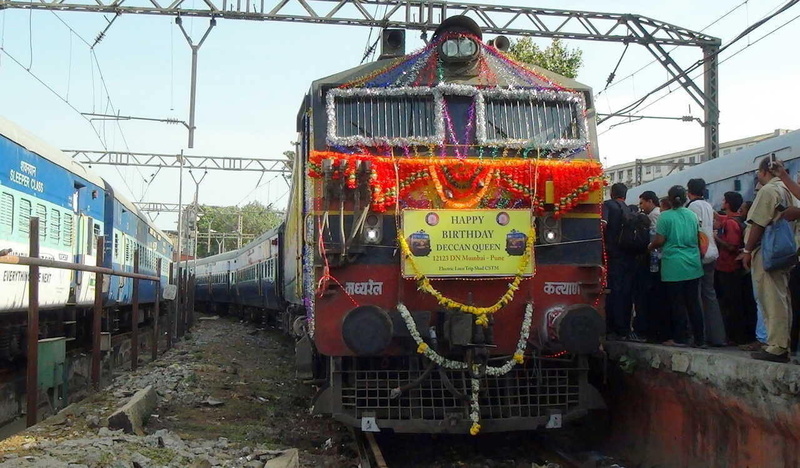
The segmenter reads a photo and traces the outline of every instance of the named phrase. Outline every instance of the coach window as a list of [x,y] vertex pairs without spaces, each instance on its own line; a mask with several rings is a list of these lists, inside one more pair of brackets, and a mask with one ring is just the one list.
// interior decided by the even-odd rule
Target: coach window
[[29,233],[30,221],[31,216],[32,212],[32,203],[28,199],[21,198],[20,202],[19,219],[18,217],[19,228],[20,232],[25,234]]
[[14,198],[11,194],[3,192],[0,196],[0,231],[4,234],[11,234],[13,230],[14,212]]
[[36,214],[39,218],[39,233],[40,241],[46,240],[47,232],[47,208],[41,204],[36,204]]
[[63,232],[63,241],[65,246],[71,247],[73,243],[73,215],[65,212],[62,226]]
[[50,214],[50,226],[49,232],[50,240],[55,243],[59,245],[61,238],[60,234],[61,232],[61,213],[56,209],[51,209]]

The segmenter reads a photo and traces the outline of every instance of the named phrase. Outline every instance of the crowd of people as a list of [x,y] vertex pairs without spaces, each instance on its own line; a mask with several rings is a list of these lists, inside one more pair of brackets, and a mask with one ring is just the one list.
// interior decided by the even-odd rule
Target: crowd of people
[[608,260],[607,271],[609,293],[606,298],[607,339],[659,343],[670,346],[720,347],[735,346],[750,352],[754,359],[788,363],[791,353],[797,350],[799,320],[792,317],[800,314],[800,275],[795,226],[795,220],[800,219],[800,185],[791,178],[780,161],[771,156],[760,161],[757,171],[758,183],[755,199],[749,202],[736,191],[725,192],[722,206],[717,210],[705,199],[706,182],[699,178],[689,180],[685,186],[674,185],[662,199],[652,191],[642,192],[638,205],[626,205],[627,187],[622,183],[612,184],[610,199],[603,203],[604,238]]

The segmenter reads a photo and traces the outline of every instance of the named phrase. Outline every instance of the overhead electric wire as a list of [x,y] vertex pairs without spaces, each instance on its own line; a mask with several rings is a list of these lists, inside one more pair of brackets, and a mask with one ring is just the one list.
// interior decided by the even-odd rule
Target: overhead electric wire
[[[83,113],[70,103],[68,97],[63,96],[32,71],[33,57],[32,16],[29,16],[29,51],[30,55],[29,66],[26,67],[4,47],[5,15],[3,16],[3,39],[0,43],[0,51],[7,56],[53,94],[88,122],[104,149],[108,150],[107,138],[98,131],[91,119],[87,118]],[[90,50],[91,69],[92,73],[93,111],[95,103],[94,65],[97,66],[98,72],[107,100],[107,105],[116,113],[103,73],[96,55],[90,44],[73,28],[55,12],[51,10],[52,14],[73,34],[81,40]],[[113,166],[133,197],[135,192],[117,166]],[[128,142],[118,121],[117,126],[127,151],[130,152]],[[69,83],[71,79],[71,39],[70,42],[70,73],[67,87],[69,93]],[[143,181],[148,181],[141,173],[140,169],[136,168]]]
[[[718,65],[721,65],[771,35],[793,22],[800,19],[800,15],[798,15],[784,23],[765,34],[754,41],[750,42],[745,46],[719,61]],[[660,96],[656,99],[645,106],[638,110],[638,112],[642,112],[653,105],[667,97],[679,88],[675,88]],[[617,127],[620,124],[615,124],[597,135],[600,136]],[[695,79],[702,75],[702,72],[691,78]],[[628,122],[622,122],[627,123],[638,121],[639,119]]]
[[[621,79],[615,82],[608,83],[604,89],[597,93],[596,97],[603,93],[608,89],[613,87],[627,80],[632,78],[637,74],[654,64],[658,62],[657,58],[653,60]],[[749,0],[744,0],[744,1],[725,13],[703,28],[698,32],[703,32],[731,14],[744,5],[748,4]],[[679,46],[675,46],[668,51],[669,53],[679,48]],[[619,67],[619,62],[615,70]]]
[[[728,56],[718,62],[718,66],[722,64],[759,42],[767,37],[800,18],[800,14],[787,21],[754,41],[748,43],[747,45]],[[670,94],[680,88],[676,88],[663,95],[639,110],[640,112],[646,109]],[[699,78],[702,74],[702,72],[691,78],[694,79]]]
[[628,114],[634,111],[652,95],[674,83],[705,64],[706,60],[716,57],[737,42],[776,16],[782,13],[799,2],[800,0],[790,0],[775,12],[755,23],[744,30],[727,44],[719,49],[709,56],[704,58],[664,83],[660,85],[632,103],[602,119],[597,123],[601,123],[619,114]]
[[24,66],[21,61],[20,61],[10,53],[0,44],[0,51],[8,57],[29,74],[47,89],[88,122],[90,126],[102,144],[105,146],[101,136],[95,127],[91,125],[91,121],[54,89],[35,74]]
[[238,202],[236,204],[237,207],[240,204],[245,200],[259,188],[270,183],[278,177],[282,175],[281,174],[277,174],[267,181],[263,183],[257,185]]

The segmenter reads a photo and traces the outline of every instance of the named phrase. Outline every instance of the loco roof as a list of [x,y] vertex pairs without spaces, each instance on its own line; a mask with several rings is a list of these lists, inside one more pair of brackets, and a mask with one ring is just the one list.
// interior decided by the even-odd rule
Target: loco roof
[[[398,58],[381,60],[358,66],[320,79],[314,82],[314,86],[340,86],[373,88],[407,86],[435,86],[439,81],[436,69],[439,59],[439,42],[433,42],[424,48],[414,53]],[[477,59],[481,73],[475,76],[447,80],[456,83],[481,87],[509,87],[551,89],[562,89],[580,91],[591,91],[590,87],[577,81],[546,70],[540,67],[517,62],[493,47],[479,41],[480,52]]]

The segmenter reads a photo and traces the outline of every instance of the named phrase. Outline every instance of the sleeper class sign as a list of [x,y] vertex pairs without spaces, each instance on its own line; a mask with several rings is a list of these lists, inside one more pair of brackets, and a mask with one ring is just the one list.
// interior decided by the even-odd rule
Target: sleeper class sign
[[[403,211],[403,230],[414,263],[420,273],[430,277],[469,276],[514,276],[519,269],[532,222],[530,210],[414,210],[408,209]],[[407,277],[414,276],[414,270],[409,259],[403,259],[403,274]],[[524,274],[532,275],[532,265],[529,261]]]

